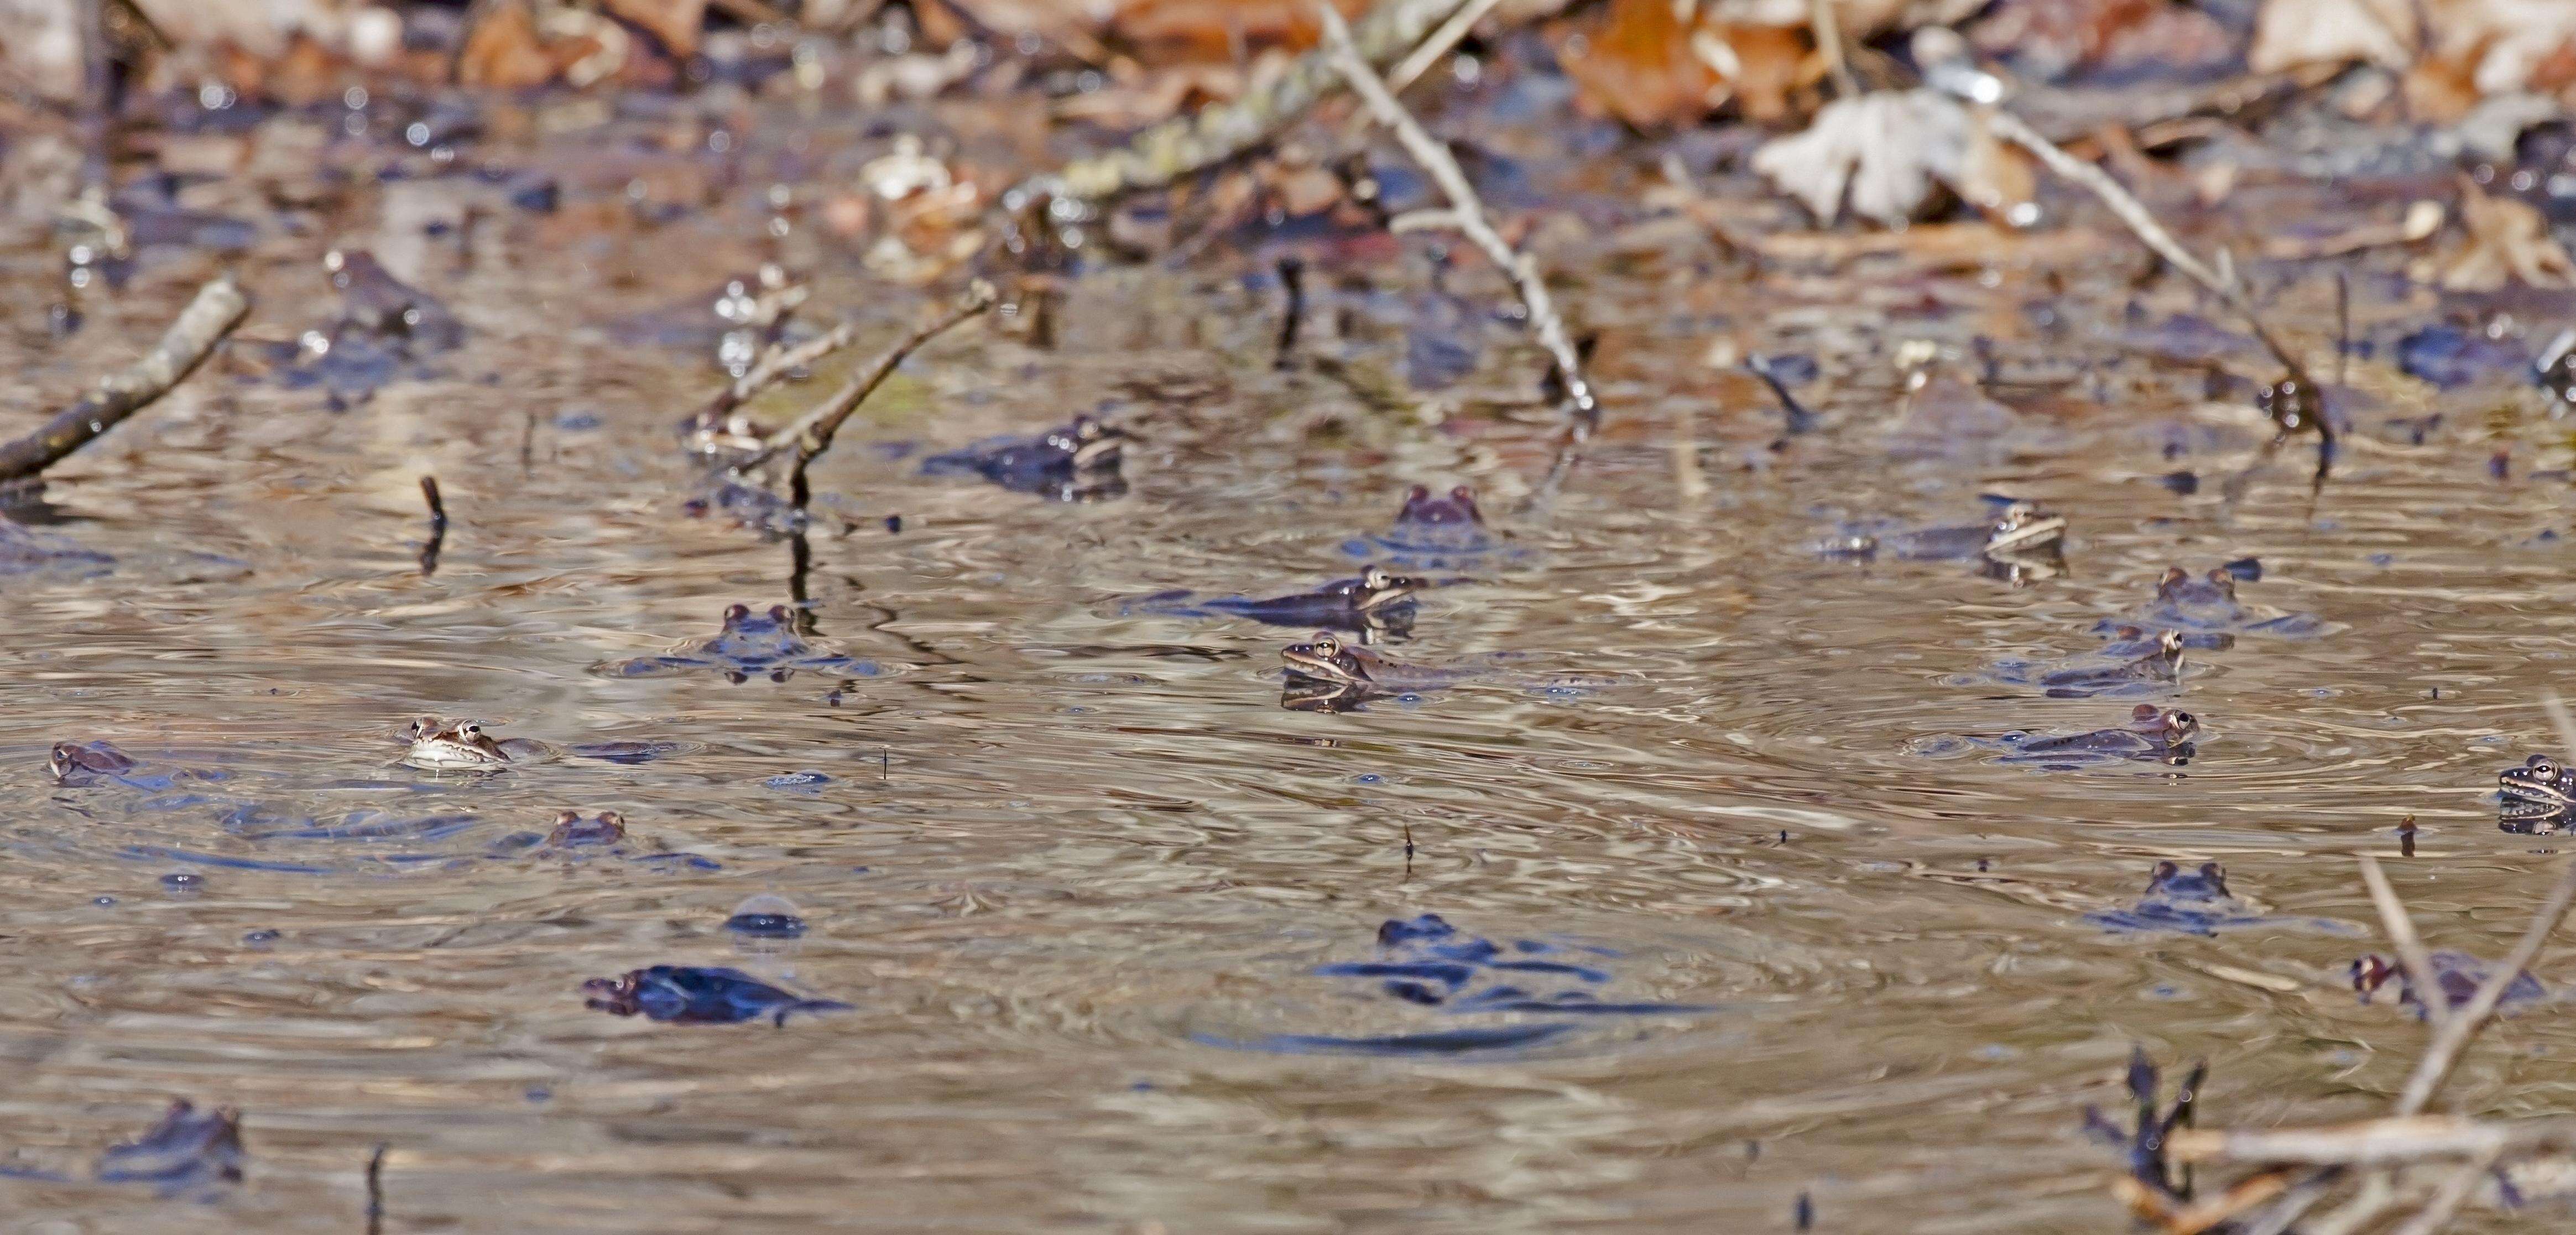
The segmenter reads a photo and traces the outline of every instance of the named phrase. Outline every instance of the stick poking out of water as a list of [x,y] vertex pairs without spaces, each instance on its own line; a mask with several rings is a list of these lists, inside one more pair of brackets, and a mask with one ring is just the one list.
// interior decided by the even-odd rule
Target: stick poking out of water
[[251,303],[228,273],[204,285],[150,352],[132,364],[104,378],[91,391],[34,432],[0,445],[0,484],[33,478],[157,400],[186,378],[247,315]]
[[366,1168],[365,1178],[368,1200],[366,1212],[366,1235],[381,1235],[383,1227],[384,1199],[382,1184],[382,1170],[389,1147],[387,1143],[379,1142],[374,1147]]
[[425,578],[434,573],[448,525],[448,519],[437,482],[433,476],[425,475],[420,478],[420,486],[430,513],[430,536],[423,546],[419,559],[422,573]]
[[733,466],[738,475],[783,455],[791,456],[786,468],[793,502],[803,508],[809,493],[805,474],[810,462],[828,450],[839,427],[874,390],[918,347],[966,320],[989,311],[999,299],[994,286],[978,278],[954,304],[913,331],[833,393],[789,425],[769,435],[757,452]]

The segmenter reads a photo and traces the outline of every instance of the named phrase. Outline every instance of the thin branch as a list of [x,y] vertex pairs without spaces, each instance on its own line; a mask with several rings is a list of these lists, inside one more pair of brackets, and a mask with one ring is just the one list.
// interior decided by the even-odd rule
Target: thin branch
[[2438,1235],[2456,1215],[2488,1173],[2493,1170],[2500,1154],[2490,1153],[2455,1171],[2442,1185],[2424,1209],[2391,1235]]
[[1857,98],[1862,92],[1849,64],[1832,0],[1811,0],[1811,28],[1817,43],[1817,50],[1823,56],[1840,98]]
[[2406,909],[2395,893],[2379,863],[2370,855],[2362,855],[2359,860],[2363,880],[2381,917],[2391,943],[2399,958],[2408,979],[2422,996],[2418,1003],[2424,1008],[2428,1023],[2438,1030],[2449,1020],[2451,1011],[2446,1000],[2435,996],[2441,988],[2432,970],[2427,953]]
[[1454,211],[1457,229],[1511,279],[1527,311],[1532,330],[1554,360],[1577,426],[1575,440],[1587,438],[1598,417],[1598,403],[1582,372],[1582,364],[1534,261],[1505,242],[1491,225],[1479,197],[1445,144],[1430,136],[1402,106],[1366,62],[1341,17],[1328,3],[1317,5],[1324,26],[1326,54],[1382,126],[1391,131],[1415,162],[1438,184]]
[[2074,157],[2006,110],[1996,106],[1986,116],[1990,130],[2029,151],[2059,175],[2088,189],[2153,252],[2233,309],[2271,353],[2298,381],[2307,382],[2304,366],[2273,336],[2235,276],[2231,264],[2223,271],[2210,268],[2174,238],[2133,194],[2097,165]]
[[2395,1205],[2400,1199],[2386,1170],[2375,1170],[2366,1175],[2355,1196],[2345,1204],[2321,1217],[2307,1228],[2307,1235],[2353,1235],[2368,1228],[2384,1212]]
[[2166,1150],[2177,1162],[2222,1162],[2373,1167],[2400,1166],[2435,1158],[2474,1159],[2488,1155],[2576,1147],[2576,1117],[2554,1117],[2512,1121],[2485,1121],[2453,1116],[2411,1115],[2322,1127],[2271,1129],[2178,1129],[2167,1138]]
[[1386,84],[1391,92],[1400,93],[1417,80],[1462,40],[1477,22],[1498,7],[1500,0],[1471,0],[1430,35],[1403,60],[1386,74]]
[[94,389],[32,433],[0,445],[0,484],[34,477],[157,400],[187,377],[248,313],[250,302],[229,274],[204,284],[150,352],[129,366],[101,380]]
[[[1133,191],[1161,187],[1192,173],[1229,161],[1259,147],[1331,92],[1337,75],[1323,48],[1302,55],[1265,91],[1162,124],[1137,135],[1124,147],[1069,164],[1053,175],[1032,178],[1011,191],[1019,197],[1041,194],[1097,201]],[[1421,44],[1427,32],[1457,11],[1465,0],[1386,0],[1367,13],[1356,36],[1359,47],[1372,62],[1390,59]]]
[[954,326],[991,309],[998,299],[994,286],[978,278],[955,304],[912,332],[839,389],[789,425],[769,435],[758,452],[734,465],[738,474],[791,450],[794,455],[787,469],[794,490],[802,493],[807,466],[830,447],[836,430],[875,389],[918,347]]
[[[2510,984],[2535,958],[2576,898],[2576,858],[2562,865],[2562,873],[2519,943],[2487,977],[2472,997],[2437,1032],[2392,1111],[2399,1116],[2412,1116],[2423,1110],[2457,1061],[2459,1055],[2494,1011]],[[2425,988],[2425,1001],[2445,998],[2438,988]]]
[[856,341],[856,322],[845,322],[828,332],[790,348],[771,348],[754,365],[711,400],[707,411],[710,416],[720,416],[752,398],[797,369],[807,367]]

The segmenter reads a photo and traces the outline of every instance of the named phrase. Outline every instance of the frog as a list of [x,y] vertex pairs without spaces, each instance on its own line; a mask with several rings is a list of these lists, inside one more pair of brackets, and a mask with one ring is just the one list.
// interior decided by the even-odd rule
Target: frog
[[[2425,957],[2447,1008],[2456,1010],[2466,1004],[2494,971],[2491,963],[2462,951],[2436,950]],[[2352,986],[2369,1003],[2393,977],[2397,982],[2399,1003],[2413,1009],[2420,1020],[2426,1016],[2419,992],[2399,961],[2374,953],[2356,959],[2349,964]],[[2540,1002],[2549,995],[2539,981],[2526,971],[2517,973],[2505,988],[2497,1006],[2501,1009]]]
[[2128,725],[2073,734],[2038,737],[2022,734],[2006,735],[2000,742],[2011,749],[2004,762],[2075,763],[2122,759],[2182,764],[2197,752],[2193,740],[2200,732],[2200,721],[2192,713],[2139,703],[2133,710]]
[[1489,530],[1471,489],[1464,485],[1453,486],[1446,494],[1435,494],[1427,485],[1410,485],[1394,522],[1387,534],[1353,539],[1341,546],[1345,554],[1364,560],[1384,560],[1408,570],[1465,569],[1511,555],[1504,538]]
[[2553,407],[2576,407],[2576,328],[2567,328],[2555,336],[2534,363],[2534,376],[2551,401]]
[[733,968],[657,965],[633,970],[617,978],[590,979],[581,986],[587,1007],[622,1017],[641,1015],[659,1023],[731,1024],[765,1018],[782,1028],[791,1015],[851,1010],[848,1003],[803,997]]
[[182,786],[226,781],[231,775],[219,769],[172,764],[159,759],[144,761],[105,740],[56,742],[49,750],[47,765],[58,786],[69,788],[114,786],[131,789],[166,790]]
[[2321,634],[2325,624],[2313,614],[2296,613],[2265,616],[2265,612],[2238,602],[2235,576],[2222,566],[2197,577],[2176,565],[2160,576],[2154,599],[2127,614],[2097,623],[2096,632],[2109,633],[2129,625],[2145,630],[2175,630],[2183,633],[2187,646],[2203,649],[2232,648],[2235,635],[2254,634],[2298,638]]
[[1307,592],[1264,598],[1238,596],[1201,598],[1187,591],[1163,592],[1142,598],[1124,607],[1126,612],[1192,617],[1217,616],[1243,617],[1263,624],[1339,630],[1363,634],[1408,634],[1418,610],[1415,596],[1429,584],[1422,578],[1397,574],[1381,565],[1370,564],[1357,576],[1329,581]]
[[578,811],[567,809],[559,811],[543,843],[547,848],[556,849],[590,846],[616,845],[626,838],[626,820],[616,811],[604,811],[589,819],[584,819]]
[[2123,627],[2100,650],[2048,661],[2006,660],[1996,662],[1982,675],[1960,679],[1964,682],[1986,681],[2039,687],[2051,698],[2111,697],[2170,692],[2178,688],[2185,676],[2187,639],[2180,631],[2164,630],[2150,633],[2136,627]]
[[243,1158],[238,1112],[225,1107],[200,1111],[189,1100],[174,1100],[158,1122],[135,1140],[106,1149],[95,1164],[95,1177],[102,1183],[150,1183],[164,1196],[208,1192],[220,1185],[241,1182]]
[[962,450],[931,456],[920,467],[924,475],[977,475],[1008,490],[1066,502],[1104,500],[1124,495],[1127,488],[1120,470],[1124,448],[1131,435],[1098,417],[1081,413],[1066,424],[1030,437],[993,439]]
[[2062,552],[2067,519],[2026,500],[2007,502],[1992,522],[1932,527],[1913,531],[1880,533],[1862,529],[1847,531],[1821,546],[1827,556],[1873,559],[1882,556],[1900,560],[1964,560],[1977,558],[2046,557]]
[[406,732],[410,747],[401,761],[411,767],[432,771],[464,770],[493,771],[551,759],[553,748],[530,739],[498,739],[489,734],[479,722],[469,720],[450,722],[424,715],[412,721]]
[[595,673],[622,678],[661,676],[703,670],[717,672],[736,685],[760,675],[782,683],[798,672],[871,675],[876,666],[849,657],[816,651],[798,633],[793,609],[775,604],[760,614],[738,602],[723,610],[721,631],[712,638],[671,654],[618,661],[595,666]]
[[1411,696],[1440,688],[1473,675],[1466,670],[1432,669],[1400,664],[1327,631],[1317,631],[1308,642],[1290,644],[1282,650],[1287,676],[1294,685],[1297,679],[1306,679],[1305,690],[1320,686],[1357,694],[1358,698]]
[[2576,768],[2537,753],[2522,764],[2499,772],[2499,827],[2506,832],[2529,834],[2553,834],[2568,830],[2576,818]]
[[2189,870],[2171,860],[2156,862],[2143,896],[2131,907],[2085,914],[2084,920],[2114,931],[2131,932],[2164,931],[2196,935],[2214,935],[2218,930],[2276,921],[2259,913],[2229,890],[2222,865],[2207,861]]

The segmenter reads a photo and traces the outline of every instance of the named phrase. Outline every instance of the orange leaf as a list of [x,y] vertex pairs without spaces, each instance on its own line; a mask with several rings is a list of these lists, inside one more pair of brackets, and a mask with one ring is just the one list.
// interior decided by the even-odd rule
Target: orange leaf
[[1563,63],[1586,104],[1641,129],[1691,123],[1704,117],[1727,97],[1722,77],[1691,46],[1692,29],[1685,25],[1671,0],[1612,0],[1607,9],[1581,27],[1561,45]]
[[685,58],[696,52],[702,30],[707,0],[603,0],[603,6],[608,13],[641,29],[651,35],[675,56]]
[[469,36],[456,62],[459,84],[507,89],[521,89],[541,85],[553,78],[559,67],[555,58],[547,53],[530,12],[524,3],[504,3],[493,6]]

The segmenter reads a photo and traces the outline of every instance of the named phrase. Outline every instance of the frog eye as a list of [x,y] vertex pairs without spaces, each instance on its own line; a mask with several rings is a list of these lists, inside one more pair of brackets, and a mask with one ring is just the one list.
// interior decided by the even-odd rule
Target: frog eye
[[469,721],[460,724],[457,729],[458,736],[469,741],[479,739],[482,735],[482,728],[478,723]]
[[1391,585],[1391,578],[1383,568],[1373,565],[1367,568],[1363,576],[1363,585],[1370,590],[1382,589]]
[[768,615],[771,621],[779,623],[784,623],[788,621],[791,615],[791,611],[786,605],[774,605],[768,610]]
[[1409,488],[1406,495],[1406,504],[1413,504],[1427,501],[1431,495],[1430,490],[1424,485],[1416,484]]
[[561,828],[578,823],[580,819],[578,812],[568,809],[558,811],[554,821],[554,826]]
[[2140,704],[2133,708],[2132,716],[2134,721],[2143,722],[2156,719],[2160,712],[2153,704]]
[[409,729],[410,736],[416,740],[430,736],[436,732],[438,724],[435,718],[426,716],[415,718],[411,723]]
[[2557,767],[2544,756],[2533,756],[2529,762],[2529,767],[2532,772],[2544,778],[2554,778],[2558,773]]
[[2176,711],[2168,715],[2168,723],[2176,728],[2192,727],[2197,725],[2196,717],[2192,713]]
[[723,614],[724,620],[729,624],[738,622],[749,616],[750,611],[746,605],[736,603],[727,607]]
[[2158,885],[2176,876],[2180,871],[2176,863],[2167,860],[2158,862],[2151,872],[2150,888]]
[[1317,654],[1328,659],[1336,657],[1340,654],[1341,648],[1338,640],[1330,636],[1319,636],[1312,644]]
[[2222,865],[2214,861],[2203,863],[2199,869],[2199,873],[2216,887],[2221,893],[2225,893],[2225,873]]

